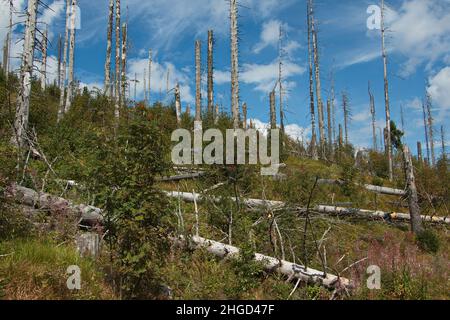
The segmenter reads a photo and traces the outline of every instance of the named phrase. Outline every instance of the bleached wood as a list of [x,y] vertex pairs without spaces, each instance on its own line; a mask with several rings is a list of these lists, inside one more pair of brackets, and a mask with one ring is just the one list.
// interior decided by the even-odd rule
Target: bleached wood
[[75,45],[76,28],[77,0],[71,0],[71,4],[70,11],[71,9],[70,24],[69,54],[68,78],[68,82],[66,102],[64,110],[64,113],[68,113],[71,108],[72,103],[74,96],[75,85],[74,72]]
[[181,123],[181,118],[182,114],[180,113],[182,112],[181,108],[181,104],[180,89],[179,83],[178,82],[175,88],[175,106],[176,112],[177,124],[180,125]]
[[414,168],[411,154],[409,148],[405,145],[403,149],[403,153],[405,166],[406,180],[407,184],[409,209],[411,218],[411,228],[414,233],[417,234],[421,233],[424,230],[420,213],[420,208],[418,202],[418,197],[417,190],[415,182]]
[[70,19],[70,6],[71,0],[66,0],[66,17],[65,32],[64,45],[62,63],[60,78],[60,97],[58,115],[57,121],[60,122],[63,117],[65,110],[65,97],[66,79],[67,57],[69,37]]
[[47,61],[48,41],[48,27],[47,27],[44,32],[42,39],[42,55],[41,74],[41,88],[43,92],[46,89],[47,75]]
[[121,0],[116,0],[116,4],[115,27],[115,69],[115,103],[114,114],[117,122],[120,117],[121,90],[121,77],[120,79],[121,73],[121,57],[120,59],[121,51],[121,9]]
[[208,109],[208,115],[212,115],[214,111],[214,88],[213,63],[213,59],[214,39],[213,30],[209,30],[208,33],[208,41],[207,64],[207,87]]
[[112,43],[113,24],[114,16],[114,0],[109,0],[109,8],[107,34],[107,47],[106,51],[105,70],[105,77],[104,90],[106,95],[110,97],[112,96],[111,89],[111,65]]
[[196,85],[196,106],[195,121],[201,121],[201,111],[202,113],[201,104],[202,100],[201,89],[201,44],[200,40],[196,40],[195,45],[195,57],[196,79],[195,81]]
[[238,0],[230,0],[230,28],[231,50],[231,104],[233,121],[235,129],[239,128],[239,79],[238,75],[239,71],[239,67],[238,54],[239,54],[238,47]]

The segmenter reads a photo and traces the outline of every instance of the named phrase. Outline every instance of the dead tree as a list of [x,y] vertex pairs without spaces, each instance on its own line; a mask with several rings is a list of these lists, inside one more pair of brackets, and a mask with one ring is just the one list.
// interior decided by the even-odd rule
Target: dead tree
[[374,96],[371,91],[370,83],[369,81],[368,87],[368,91],[370,99],[370,111],[372,118],[372,130],[373,142],[373,146],[374,150],[377,150],[377,145],[376,126],[376,116],[375,101]]
[[61,86],[61,67],[62,61],[61,63],[62,55],[62,38],[61,34],[59,34],[58,41],[58,53],[57,78],[57,84],[59,89]]
[[346,92],[343,92],[342,95],[343,104],[344,120],[345,140],[345,144],[348,145],[349,143],[349,141],[348,136],[349,138],[348,132],[350,116],[350,109],[348,96]]
[[128,46],[127,39],[127,25],[125,22],[122,27],[122,41],[121,72],[121,85],[122,93],[121,95],[122,99],[121,104],[126,104],[126,99],[127,81],[126,77],[127,63],[127,44]]
[[107,40],[106,58],[105,65],[105,77],[104,90],[106,95],[110,97],[112,96],[111,89],[111,65],[112,43],[113,24],[114,18],[114,0],[109,0],[109,13],[108,17]]
[[12,143],[18,147],[21,148],[26,144],[26,136],[28,128],[29,112],[31,87],[33,68],[33,61],[35,44],[36,26],[38,7],[38,0],[28,0],[27,13],[27,18],[24,37],[24,41],[19,81],[19,90],[17,100],[14,128],[15,132],[12,138]]
[[42,45],[42,54],[41,75],[41,88],[43,92],[46,88],[47,76],[47,62],[48,42],[48,26],[43,33],[41,45]]
[[270,103],[270,117],[271,129],[276,129],[277,127],[276,119],[275,96],[275,90],[272,90],[269,97]]
[[201,121],[201,98],[201,48],[201,44],[200,40],[196,40],[195,45],[195,55],[196,77],[196,110],[195,121]]
[[332,144],[335,144],[336,142],[336,112],[335,99],[336,101],[335,92],[334,77],[334,73],[332,70],[331,75],[331,95],[332,123],[333,140]]
[[181,103],[180,92],[180,88],[179,83],[177,83],[175,89],[175,106],[176,112],[177,124],[180,125],[181,123]]
[[310,104],[311,128],[312,132],[311,143],[310,142],[311,155],[313,159],[317,160],[318,158],[316,143],[317,139],[316,134],[316,125],[315,106],[314,93],[313,70],[313,57],[312,53],[311,32],[311,18],[312,4],[310,0],[308,0],[307,5],[307,17],[308,39],[308,49],[309,71],[309,82]]
[[420,233],[424,230],[422,223],[422,220],[418,203],[418,196],[415,181],[414,169],[413,165],[412,158],[409,148],[405,145],[403,150],[405,166],[406,174],[406,178],[408,198],[411,220],[410,218],[411,225],[411,229],[416,235]]
[[324,123],[324,111],[323,102],[321,94],[320,64],[319,58],[318,43],[318,36],[316,28],[314,15],[314,11],[313,6],[314,8],[313,0],[309,0],[311,3],[310,7],[311,21],[312,43],[313,47],[314,59],[315,79],[316,85],[316,94],[318,107],[319,123],[320,144],[321,148],[321,153],[323,157],[324,153],[325,141],[326,140],[325,136]]
[[8,39],[9,35],[7,33],[7,36],[4,42],[3,49],[3,62],[1,66],[3,74],[4,74],[6,78],[6,76],[8,73],[7,68],[8,70]]
[[342,148],[343,146],[343,131],[342,126],[343,125],[339,124],[339,147]]
[[242,107],[243,117],[243,126],[244,130],[246,130],[248,126],[247,125],[247,103],[244,103]]
[[169,86],[170,80],[170,68],[168,65],[166,76],[166,95],[168,95],[169,91],[169,90],[170,84]]
[[283,32],[281,24],[280,23],[279,30],[279,42],[278,46],[279,56],[279,75],[278,79],[279,87],[279,95],[280,127],[281,133],[283,136],[285,132],[284,119],[284,115],[283,94],[283,72],[282,74],[283,68]]
[[66,101],[65,108],[65,114],[70,110],[72,102],[74,95],[75,86],[74,75],[74,66],[75,44],[76,25],[77,5],[77,0],[71,0],[71,4],[70,29],[69,54],[68,80],[68,85]]
[[207,78],[207,86],[208,106],[208,115],[212,115],[214,111],[214,92],[213,63],[213,59],[214,39],[213,30],[209,30],[208,33],[208,42],[207,65],[207,73],[208,71]]
[[447,158],[446,152],[445,139],[444,127],[441,124],[441,142],[442,154],[442,158],[445,162]]
[[120,57],[121,51],[121,42],[120,38],[121,30],[121,0],[116,0],[115,33],[116,46],[115,55],[115,112],[114,112],[116,120],[120,118],[120,104],[121,100],[120,93],[120,84],[121,80],[120,75],[121,75],[120,66],[121,61]]
[[238,55],[238,24],[237,20],[238,16],[238,0],[230,0],[230,27],[231,49],[231,101],[232,113],[234,124],[235,129],[239,127],[239,81],[238,74],[239,70]]
[[147,69],[144,68],[143,79],[144,95],[144,104],[147,105],[148,101],[148,94],[146,89],[147,85]]
[[10,79],[9,78],[9,73],[11,70],[11,59],[12,41],[12,37],[13,15],[13,1],[9,0],[9,20],[8,31],[5,42],[4,58],[3,56],[4,61],[3,66],[6,80]]
[[381,28],[382,48],[382,52],[384,71],[384,83],[385,101],[386,123],[387,136],[386,143],[386,147],[388,159],[389,167],[389,180],[392,181],[393,179],[393,160],[392,153],[391,130],[391,119],[390,115],[389,94],[389,89],[387,63],[387,53],[385,43],[385,34],[386,30],[385,25],[385,17],[384,13],[385,7],[384,0],[381,0],[382,5],[381,12]]
[[426,147],[427,157],[426,161],[429,165],[430,159],[430,154],[429,143],[428,126],[428,122],[427,120],[425,103],[426,102],[422,101],[422,107],[423,115],[424,127],[425,135]]
[[328,148],[331,153],[332,149],[333,143],[332,133],[332,129],[331,110],[331,103],[330,99],[327,99],[327,120],[328,138]]
[[423,163],[422,147],[421,143],[419,140],[417,143],[417,149],[418,159],[419,163]]
[[[149,70],[148,77],[148,89],[147,98],[150,106],[151,104],[151,84],[152,66],[153,59],[152,55],[152,51],[150,48],[149,53],[148,70]],[[144,87],[144,91],[146,91],[147,90],[145,84]]]
[[70,13],[71,11],[70,6],[71,0],[66,0],[66,19],[64,45],[62,64],[60,78],[60,96],[58,116],[57,120],[58,122],[62,119],[65,112],[65,100],[66,78],[67,57],[69,37],[70,21]]
[[217,126],[219,119],[219,106],[220,105],[216,104],[215,109],[214,120],[214,122]]
[[429,139],[431,155],[431,162],[432,166],[435,166],[436,162],[435,152],[434,143],[434,120],[432,116],[432,100],[431,96],[428,92],[427,95],[427,99],[426,103],[428,122],[428,127]]

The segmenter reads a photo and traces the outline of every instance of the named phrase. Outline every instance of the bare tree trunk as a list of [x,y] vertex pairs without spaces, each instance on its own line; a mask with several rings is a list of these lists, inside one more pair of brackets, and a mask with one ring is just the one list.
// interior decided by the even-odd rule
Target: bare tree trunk
[[208,33],[208,42],[207,65],[207,71],[208,73],[207,78],[208,106],[208,115],[212,115],[214,111],[214,89],[213,66],[213,57],[214,41],[213,30],[209,30]]
[[392,153],[391,130],[391,119],[390,115],[389,94],[389,90],[387,64],[387,54],[385,44],[385,30],[386,32],[385,26],[384,11],[385,9],[384,0],[382,0],[381,17],[381,23],[382,45],[382,51],[384,71],[384,81],[385,101],[386,123],[387,134],[386,145],[388,159],[389,165],[389,180],[392,181],[393,179],[393,161]]
[[105,82],[104,86],[105,94],[110,97],[112,96],[111,87],[111,65],[112,43],[113,24],[114,18],[114,0],[109,0],[109,13],[108,17],[107,40],[107,48],[106,52],[105,71]]
[[328,146],[329,152],[332,152],[333,141],[332,136],[332,131],[331,112],[331,103],[330,99],[327,99],[327,120],[328,138]]
[[65,97],[66,79],[67,57],[69,37],[69,31],[71,22],[70,21],[70,13],[71,11],[70,6],[71,0],[66,0],[66,16],[65,35],[62,65],[60,79],[61,77],[60,88],[60,96],[58,116],[58,122],[62,119],[65,112]]
[[333,140],[332,144],[336,144],[336,112],[335,101],[336,99],[335,94],[334,75],[333,71],[332,70],[331,77],[331,99],[332,119],[332,124]]
[[219,106],[220,105],[216,104],[215,109],[214,122],[217,126],[219,119],[219,112],[220,114]]
[[41,87],[42,91],[45,91],[46,87],[47,77],[47,61],[48,41],[48,26],[44,32],[42,40],[42,56],[41,75]]
[[191,112],[191,108],[189,103],[186,107],[185,113],[189,116],[190,116]]
[[444,131],[444,127],[445,126],[441,125],[441,140],[442,154],[442,158],[445,162],[447,158],[446,152],[445,135]]
[[[149,70],[148,79],[148,90],[147,97],[149,105],[151,105],[151,84],[152,66],[153,59],[152,55],[152,51],[150,48],[149,53],[149,61],[148,66]],[[146,91],[147,90],[145,84],[144,87],[144,91]]]
[[4,42],[3,49],[3,56],[2,71],[5,76],[6,78],[8,74],[8,53],[9,49],[8,48],[9,39],[9,34],[7,34]]
[[270,113],[271,125],[271,129],[276,129],[277,127],[276,119],[275,100],[275,90],[273,90],[270,94],[269,98],[270,102]]
[[74,53],[75,48],[76,20],[77,0],[71,0],[71,6],[70,29],[69,53],[68,83],[68,87],[66,101],[65,109],[65,113],[69,112],[72,102],[74,95],[75,86],[74,77],[74,59],[75,51]]
[[200,40],[196,40],[195,45],[195,54],[196,76],[196,110],[195,121],[201,121],[201,111],[202,113],[201,104],[201,99],[202,101],[201,94],[201,44]]
[[9,20],[8,31],[6,41],[6,51],[5,49],[6,57],[6,65],[4,62],[4,67],[6,80],[10,79],[9,78],[9,72],[12,71],[11,62],[12,39],[12,35],[13,35],[12,31],[13,21],[13,1],[11,0],[9,2]]
[[317,160],[318,158],[316,143],[317,140],[316,135],[316,126],[315,107],[314,94],[313,71],[313,59],[311,37],[311,18],[312,4],[311,0],[308,0],[307,5],[307,16],[308,38],[308,48],[309,70],[309,80],[310,102],[311,129],[312,132],[311,143],[310,142],[311,155],[313,159]]
[[283,72],[282,74],[283,68],[283,41],[282,43],[283,37],[283,32],[281,24],[280,23],[279,32],[279,46],[278,51],[279,49],[279,76],[278,80],[279,84],[279,97],[280,119],[280,128],[282,136],[283,136],[285,132],[284,119],[284,115],[283,94]]
[[431,154],[431,162],[432,166],[435,166],[436,162],[435,152],[434,143],[434,126],[433,124],[434,120],[432,116],[432,110],[431,112],[432,106],[432,101],[431,96],[428,92],[427,95],[427,104],[426,102],[428,121],[428,125],[429,139]]
[[144,105],[147,105],[148,101],[148,95],[146,87],[147,89],[147,69],[144,68],[143,80],[144,94]]
[[22,56],[22,61],[20,73],[19,85],[20,85],[18,94],[14,126],[15,132],[12,138],[12,143],[21,149],[25,144],[25,140],[28,128],[29,113],[30,97],[34,54],[36,30],[36,23],[38,7],[38,0],[28,0],[27,18],[25,30],[23,51]]
[[239,128],[239,80],[238,75],[239,71],[238,54],[238,24],[237,19],[238,15],[237,0],[230,0],[230,21],[231,49],[231,101],[232,113],[234,124],[234,128]]
[[430,161],[430,154],[429,143],[428,138],[429,140],[428,129],[428,123],[426,113],[425,103],[423,100],[422,102],[423,117],[424,123],[425,136],[426,146],[427,157],[426,161],[429,165]]
[[180,125],[181,123],[181,106],[180,89],[179,84],[178,82],[175,88],[175,106],[176,112],[177,124]]
[[127,25],[125,22],[122,27],[122,52],[121,61],[122,59],[121,66],[121,77],[122,95],[121,93],[122,98],[122,102],[125,106],[126,105],[126,101],[127,79],[126,75],[127,65],[127,45],[128,47],[127,38]]
[[120,59],[121,51],[121,42],[120,38],[121,30],[121,0],[116,0],[116,13],[115,20],[116,18],[115,27],[115,38],[116,42],[115,63],[115,110],[114,114],[117,121],[120,117],[120,111],[121,99],[120,84],[121,80],[120,76],[121,74],[120,67],[121,57]]
[[342,126],[343,125],[339,124],[339,147],[342,148],[343,146],[343,131]]
[[418,203],[418,198],[416,186],[415,182],[414,169],[413,165],[412,158],[409,148],[405,145],[403,150],[405,165],[406,175],[409,206],[411,219],[411,228],[414,233],[418,234],[424,230],[422,223],[422,220]]
[[377,149],[377,145],[376,126],[376,113],[374,96],[371,91],[370,83],[369,81],[368,89],[370,100],[370,110],[372,118],[372,129],[373,143],[373,147],[376,152]]
[[346,92],[343,92],[342,96],[343,100],[344,121],[345,137],[345,144],[347,145],[349,144],[348,133],[349,112],[349,103],[348,98]]
[[420,141],[419,140],[417,143],[417,147],[418,161],[421,163],[423,163],[422,146]]
[[57,77],[57,84],[59,89],[61,86],[61,69],[62,61],[61,63],[62,55],[62,38],[61,34],[59,34],[58,43],[58,56]]
[[243,115],[243,126],[244,130],[246,130],[248,126],[247,125],[247,103],[244,103],[242,107]]
[[312,41],[314,56],[315,79],[316,83],[316,93],[317,99],[319,120],[320,148],[322,156],[324,156],[324,148],[326,144],[325,142],[326,138],[325,139],[324,120],[324,111],[323,102],[321,94],[320,64],[319,58],[318,43],[318,37],[315,24],[314,11],[314,7],[313,0],[309,0],[311,1],[310,11],[311,17],[311,25]]

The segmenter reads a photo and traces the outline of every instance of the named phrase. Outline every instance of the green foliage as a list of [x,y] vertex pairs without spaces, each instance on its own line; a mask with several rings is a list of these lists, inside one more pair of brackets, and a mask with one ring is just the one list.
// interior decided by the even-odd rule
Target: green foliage
[[394,121],[391,121],[391,125],[390,123],[391,129],[391,138],[392,146],[396,149],[401,152],[403,150],[403,146],[402,139],[404,135],[404,132],[398,129]]
[[434,253],[435,253],[439,250],[440,246],[440,241],[438,237],[434,231],[427,229],[418,234],[416,239],[418,244],[421,249],[427,252]]

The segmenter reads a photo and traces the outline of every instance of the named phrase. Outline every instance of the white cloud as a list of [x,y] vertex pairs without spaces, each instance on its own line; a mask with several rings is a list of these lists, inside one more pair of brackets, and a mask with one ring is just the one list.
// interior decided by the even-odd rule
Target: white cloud
[[439,71],[436,75],[430,77],[429,82],[429,87],[426,89],[431,96],[436,106],[440,107],[440,118],[444,118],[446,114],[450,111],[450,67],[448,66]]
[[[267,47],[272,47],[277,48],[279,43],[279,32],[281,27],[284,33],[288,32],[290,29],[289,25],[278,20],[271,19],[263,24],[259,42],[253,47],[253,52],[257,54]],[[291,40],[283,44],[283,50],[289,55],[302,46],[296,41]]]
[[[301,127],[299,125],[295,124],[290,124],[285,126],[285,131],[288,136],[292,139],[296,141],[298,140],[301,141],[307,137],[310,133],[310,129]],[[253,118],[255,119],[251,119],[247,120],[248,124],[252,123],[254,128],[262,132],[266,137],[270,127],[269,123],[264,122],[258,119]]]

